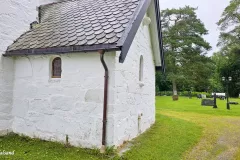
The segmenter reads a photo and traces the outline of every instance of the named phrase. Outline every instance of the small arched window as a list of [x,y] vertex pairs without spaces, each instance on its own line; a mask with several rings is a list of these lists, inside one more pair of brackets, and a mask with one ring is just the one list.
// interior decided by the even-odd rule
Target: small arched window
[[59,57],[57,57],[53,59],[52,64],[52,78],[61,78],[62,69],[62,65],[61,58]]
[[143,81],[143,58],[142,54],[140,58],[139,71],[139,81]]

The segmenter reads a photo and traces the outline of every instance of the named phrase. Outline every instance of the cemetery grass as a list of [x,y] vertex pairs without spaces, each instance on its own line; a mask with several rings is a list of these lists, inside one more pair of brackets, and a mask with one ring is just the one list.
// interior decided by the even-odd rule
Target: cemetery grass
[[[157,97],[157,111],[162,115],[187,121],[193,123],[202,128],[201,137],[198,142],[195,146],[186,150],[181,159],[240,159],[240,105],[231,105],[231,110],[226,110],[226,100],[217,100],[218,109],[214,109],[211,107],[205,107],[201,106],[201,100],[196,98],[190,99],[186,97],[180,97],[179,101],[173,102],[170,97]],[[230,99],[230,101],[240,102],[240,99]]]
[[[206,114],[218,116],[240,116],[240,105],[230,105],[231,106],[231,110],[230,111],[226,109],[226,100],[223,100],[217,99],[217,103],[218,109],[212,109],[212,107],[202,107],[201,104],[201,99],[194,98],[190,99],[187,97],[181,97],[180,96],[179,101],[172,101],[170,96],[162,96],[160,97],[156,97],[156,107],[158,111],[168,111],[185,112],[189,112],[201,114]],[[237,102],[240,104],[240,99],[232,98],[230,98],[229,101],[232,102]]]
[[[16,151],[14,156],[0,156],[0,159],[27,159],[36,160],[40,159],[53,160],[57,159],[68,160],[88,159],[97,160],[103,159],[124,160],[137,160],[141,159],[146,160],[156,159],[160,160],[195,159],[201,158],[206,159],[213,159],[217,158],[224,159],[235,159],[240,158],[240,151],[239,147],[240,135],[240,106],[231,106],[233,110],[227,111],[226,108],[225,101],[218,100],[218,109],[212,109],[212,107],[203,107],[200,105],[201,101],[195,98],[191,99],[181,96],[179,101],[173,102],[170,97],[156,97],[156,123],[147,131],[129,143],[131,145],[130,150],[124,153],[122,157],[119,157],[115,151],[111,149],[108,150],[107,154],[101,155],[98,150],[93,150],[77,148],[54,142],[49,142],[36,139],[32,139],[22,136],[11,134],[0,138],[0,151]],[[233,100],[240,102],[238,99]]]
[[[167,96],[162,96],[160,97],[156,97],[156,123],[149,131],[137,138],[132,143],[134,144],[130,151],[126,152],[123,157],[130,159],[157,159],[161,160],[192,159],[216,159],[214,158],[223,159],[240,159],[240,105],[231,105],[231,109],[230,111],[226,109],[226,100],[217,100],[218,109],[213,109],[213,107],[205,107],[201,106],[201,100],[196,98],[189,99],[188,97],[180,97],[178,101],[172,101],[172,98]],[[240,103],[240,99],[230,99],[230,101],[235,101]]]

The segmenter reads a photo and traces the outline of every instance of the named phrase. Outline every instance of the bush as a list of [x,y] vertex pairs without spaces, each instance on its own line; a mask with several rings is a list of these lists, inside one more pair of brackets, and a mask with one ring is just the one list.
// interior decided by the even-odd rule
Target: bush
[[173,92],[171,91],[161,91],[160,93],[159,91],[157,95],[160,96],[172,96],[173,94]]
[[[207,98],[212,98],[212,97],[211,93],[201,92],[191,92],[191,96],[193,97],[197,97],[198,94],[202,94],[206,95]],[[173,91],[160,91],[162,92],[158,92],[157,95],[158,96],[172,96],[173,95]],[[179,94],[177,95],[182,96],[189,97],[190,95],[189,96],[189,91],[182,91],[177,93]]]

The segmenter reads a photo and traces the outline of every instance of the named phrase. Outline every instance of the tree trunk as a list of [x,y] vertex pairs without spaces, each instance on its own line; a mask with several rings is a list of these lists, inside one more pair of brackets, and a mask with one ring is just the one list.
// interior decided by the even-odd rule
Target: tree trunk
[[173,101],[178,101],[178,97],[177,88],[176,82],[174,79],[172,83],[173,87],[173,96],[172,97]]
[[178,95],[177,90],[177,85],[175,80],[174,79],[172,83],[173,87],[173,95],[176,96]]

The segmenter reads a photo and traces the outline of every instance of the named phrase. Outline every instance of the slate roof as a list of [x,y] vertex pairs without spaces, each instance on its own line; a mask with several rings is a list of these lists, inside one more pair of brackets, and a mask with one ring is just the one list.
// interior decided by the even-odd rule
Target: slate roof
[[[107,51],[112,50],[120,50],[121,54],[119,60],[122,64],[123,63],[140,24],[150,4],[151,0],[68,0],[60,2],[44,5],[39,7],[39,24],[19,37],[13,44],[9,46],[4,56],[28,55],[65,53],[74,52],[80,52],[97,51],[103,49]],[[157,20],[159,19],[158,14],[160,13],[156,13]],[[156,2],[159,0],[153,0]],[[159,8],[158,4],[157,8]]]
[[73,1],[68,1],[47,5],[41,7],[40,15],[41,19],[40,25],[35,29],[29,31],[24,34],[13,44],[9,46],[8,51],[17,50],[37,48],[49,48],[59,46],[87,45],[102,44],[113,44],[117,42],[122,35],[140,0],[75,0]]

